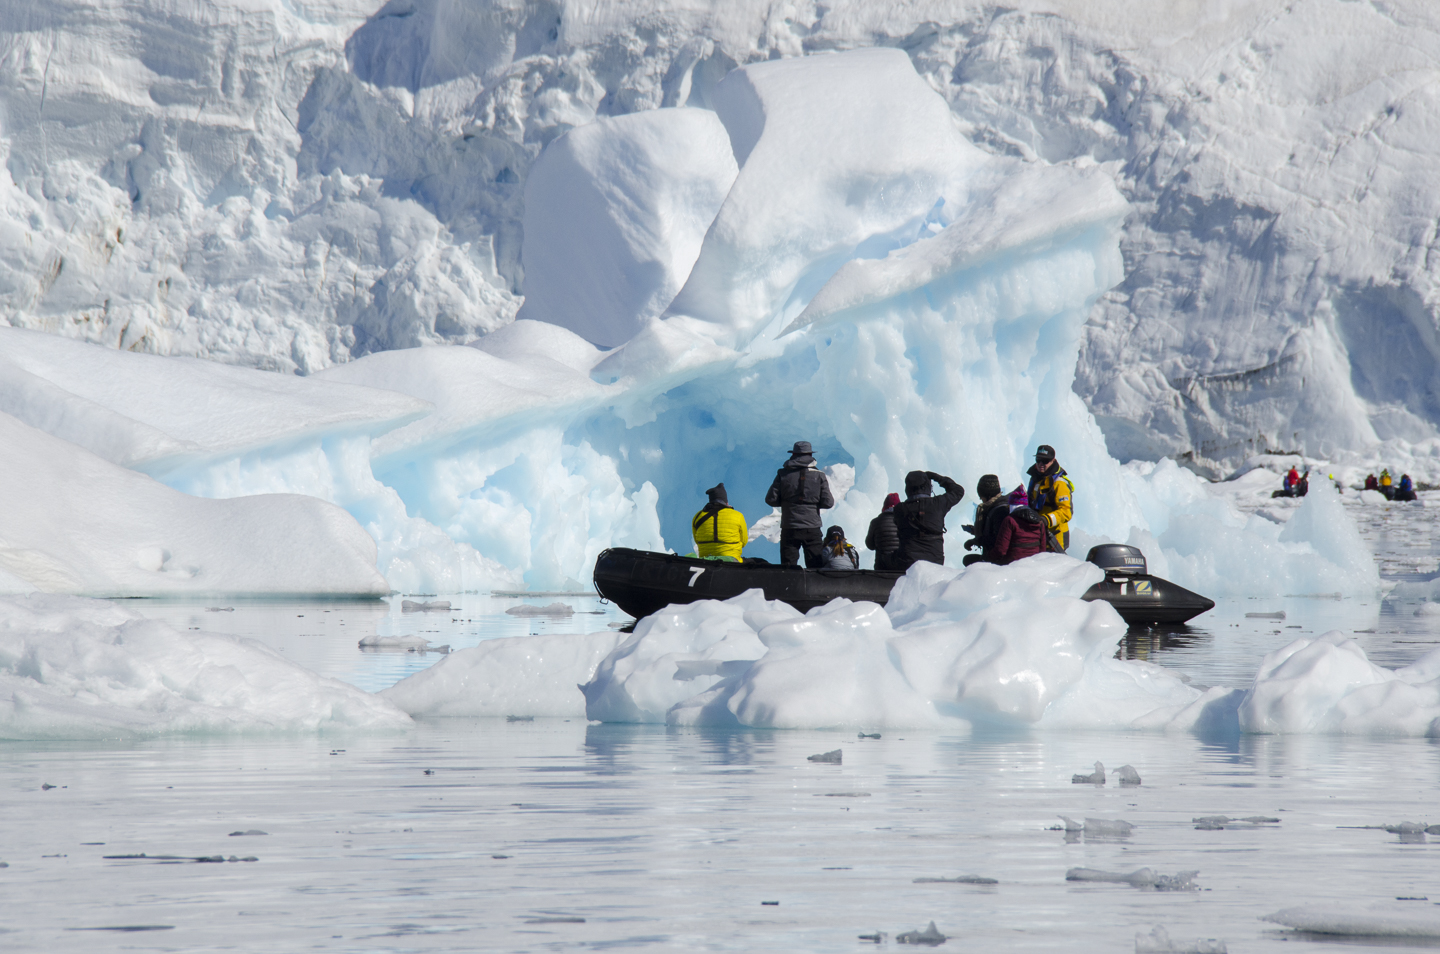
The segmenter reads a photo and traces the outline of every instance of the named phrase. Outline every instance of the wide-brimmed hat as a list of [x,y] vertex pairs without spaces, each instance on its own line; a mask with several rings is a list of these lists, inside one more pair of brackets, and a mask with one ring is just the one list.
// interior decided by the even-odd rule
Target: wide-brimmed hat
[[812,455],[812,447],[809,441],[796,441],[792,447],[791,456],[797,456]]

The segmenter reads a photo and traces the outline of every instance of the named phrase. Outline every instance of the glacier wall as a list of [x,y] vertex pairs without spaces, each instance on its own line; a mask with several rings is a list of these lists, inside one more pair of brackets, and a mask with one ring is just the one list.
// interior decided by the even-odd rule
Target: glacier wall
[[[1439,476],[1434,223],[1440,216],[1431,132],[1440,14],[1422,0],[1359,4],[1335,0],[1252,0],[1154,11],[1151,4],[1024,0],[999,9],[976,3],[732,3],[713,9],[680,4],[499,0],[462,6],[430,0],[300,0],[294,3],[115,0],[81,6],[13,0],[0,15],[0,321],[151,353],[195,355],[253,367],[310,373],[374,351],[473,339],[512,320],[527,293],[524,222],[531,169],[544,147],[570,129],[675,105],[744,112],[723,81],[734,65],[857,47],[897,47],[948,104],[965,138],[987,153],[1053,163],[1088,157],[1107,164],[1132,210],[1120,239],[1127,278],[1089,311],[1074,384],[1121,459],[1180,455],[1226,467],[1257,451],[1280,449]],[[655,257],[651,264],[677,279],[682,267]]]

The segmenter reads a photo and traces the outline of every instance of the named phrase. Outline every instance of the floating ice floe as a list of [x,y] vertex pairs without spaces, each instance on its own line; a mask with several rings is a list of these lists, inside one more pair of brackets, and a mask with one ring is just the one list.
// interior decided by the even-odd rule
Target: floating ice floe
[[338,729],[400,729],[412,724],[408,716],[387,701],[335,679],[322,677],[293,663],[260,642],[239,637],[179,631],[110,602],[60,596],[35,595],[0,600],[0,739],[83,739],[146,736],[167,733],[293,732]]
[[445,654],[450,652],[450,645],[432,645],[428,639],[415,635],[387,636],[371,635],[358,641],[358,649],[369,651],[380,651],[425,653],[430,652]]
[[1135,940],[1135,954],[1228,954],[1228,947],[1224,941],[1213,939],[1175,940],[1171,938],[1168,931],[1162,926],[1157,925],[1146,935],[1137,932]]
[[1264,656],[1253,683],[1240,702],[1237,712],[1241,731],[1256,733],[1324,733],[1413,736],[1440,735],[1440,649],[1407,666],[1392,671],[1372,664],[1357,642],[1337,631],[1313,639],[1300,638]]
[[1383,902],[1363,906],[1348,902],[1328,903],[1293,907],[1265,916],[1263,920],[1311,933],[1359,937],[1440,938],[1440,909],[1432,905],[1408,904],[1404,902]]
[[542,606],[537,606],[529,604],[523,604],[507,608],[505,614],[520,617],[565,617],[574,616],[575,610],[571,605],[555,602]]
[[448,612],[452,609],[449,601],[423,601],[401,600],[401,613]]
[[626,635],[608,631],[584,635],[548,635],[490,639],[474,647],[453,652],[432,666],[379,693],[379,697],[418,718],[490,716],[495,718],[513,716],[585,718],[585,698],[577,687],[589,681],[600,663]]
[[1086,774],[1074,774],[1071,779],[1072,783],[1079,784],[1089,784],[1104,785],[1106,781],[1106,775],[1103,763],[1096,761],[1093,772]]
[[1146,866],[1127,873],[1119,873],[1081,867],[1069,869],[1066,873],[1066,881],[1077,881],[1122,883],[1137,887],[1159,891],[1198,890],[1198,886],[1193,882],[1199,871],[1183,871],[1173,875],[1163,875]]

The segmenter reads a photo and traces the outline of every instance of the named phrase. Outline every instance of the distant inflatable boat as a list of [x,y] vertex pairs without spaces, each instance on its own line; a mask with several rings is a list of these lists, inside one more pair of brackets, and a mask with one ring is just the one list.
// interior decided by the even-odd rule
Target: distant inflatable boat
[[[733,563],[623,548],[610,548],[598,555],[593,580],[599,594],[639,620],[671,604],[686,604],[704,599],[725,600],[754,588],[762,589],[767,599],[783,601],[804,613],[837,597],[886,604],[895,581],[904,574],[894,571],[809,569],[764,563]],[[1091,587],[1081,598],[1110,602],[1128,624],[1180,624],[1214,607],[1214,602],[1168,581],[1147,574],[1144,557],[1138,549],[1118,544],[1092,548],[1088,559],[1106,571],[1106,580]]]

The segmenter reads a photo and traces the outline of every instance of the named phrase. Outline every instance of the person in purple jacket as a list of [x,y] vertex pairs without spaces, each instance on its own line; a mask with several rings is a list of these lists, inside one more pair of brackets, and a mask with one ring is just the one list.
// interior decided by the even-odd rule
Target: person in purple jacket
[[1029,507],[1028,495],[1024,487],[1017,487],[1009,496],[1010,513],[1001,524],[996,540],[995,549],[998,563],[1005,565],[1046,550],[1046,523],[1041,514]]

